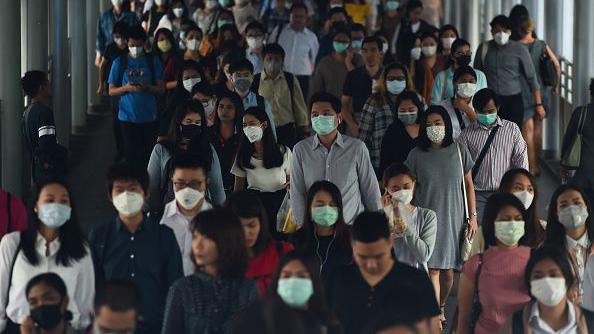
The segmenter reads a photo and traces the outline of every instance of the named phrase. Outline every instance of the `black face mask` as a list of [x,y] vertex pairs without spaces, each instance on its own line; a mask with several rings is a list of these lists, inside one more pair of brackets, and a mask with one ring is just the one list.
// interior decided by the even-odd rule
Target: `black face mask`
[[54,305],[42,305],[35,308],[30,311],[30,316],[34,323],[41,328],[45,330],[51,330],[57,327],[63,317],[61,309],[62,304],[56,304]]
[[181,125],[181,134],[183,138],[191,140],[192,139],[201,135],[203,131],[202,126],[194,124],[191,124],[187,125]]
[[456,64],[461,67],[463,66],[467,66],[470,64],[471,60],[471,56],[469,55],[462,55],[455,57]]

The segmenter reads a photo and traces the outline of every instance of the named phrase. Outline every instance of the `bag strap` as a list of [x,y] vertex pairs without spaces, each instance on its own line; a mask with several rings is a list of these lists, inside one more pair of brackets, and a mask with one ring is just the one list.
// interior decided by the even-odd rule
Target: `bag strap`
[[26,109],[24,113],[24,118],[23,123],[24,121],[23,128],[23,134],[29,148],[31,155],[33,154],[33,143],[32,139],[30,135],[29,122],[29,116],[31,108],[34,103],[31,103]]
[[285,23],[281,21],[277,26],[277,32],[275,40],[275,43],[278,44],[280,37],[280,36],[282,33],[282,31],[284,28]]
[[463,198],[466,223],[468,223],[470,217],[469,216],[469,212],[467,200],[467,196],[465,180],[465,176],[462,158],[461,155],[460,144],[456,144],[457,148],[460,165],[462,176],[462,184]]
[[497,125],[490,131],[489,135],[485,144],[481,150],[475,163],[472,169],[472,173],[473,179],[477,177],[476,176],[481,165],[491,145],[500,126],[498,125]]
[[587,115],[588,108],[587,106],[583,106],[580,113],[580,117],[578,125],[578,131],[577,133],[581,135],[583,133],[583,129]]
[[295,77],[291,73],[284,71],[284,75],[289,89],[291,101],[291,106],[293,115],[295,114],[294,97],[294,83]]
[[446,95],[447,81],[447,71],[448,71],[447,69],[443,71],[442,89],[441,100],[445,99]]
[[129,54],[125,53],[120,56],[119,57],[120,61],[119,65],[119,69],[118,82],[121,87],[123,83],[123,77],[127,66],[128,60],[128,55]]
[[515,312],[514,311],[512,318],[512,334],[523,334],[524,332],[524,326],[522,317],[523,315],[523,310],[519,310]]
[[8,220],[7,229],[7,233],[8,233],[12,232],[12,228],[11,230],[12,224],[12,212],[11,203],[12,197],[10,192],[7,192],[7,212]]
[[481,52],[481,64],[484,69],[485,67],[485,62],[489,47],[489,41],[485,41],[484,43],[483,41]]
[[14,254],[13,253],[12,260],[9,272],[9,276],[7,292],[7,296],[5,305],[5,309],[8,307],[10,299],[10,291],[12,283],[12,280],[14,268],[17,258],[18,255],[22,247],[21,244],[22,236],[23,232],[20,232],[20,239]]

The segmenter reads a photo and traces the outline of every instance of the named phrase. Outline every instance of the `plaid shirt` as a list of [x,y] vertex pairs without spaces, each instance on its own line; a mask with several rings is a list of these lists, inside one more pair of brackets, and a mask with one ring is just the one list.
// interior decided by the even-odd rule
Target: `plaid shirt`
[[374,168],[377,171],[380,165],[380,156],[382,140],[387,129],[397,118],[396,110],[393,109],[392,104],[387,98],[382,96],[380,97],[374,94],[368,99],[363,107],[360,124],[360,130],[359,139],[365,143],[369,151],[371,161]]

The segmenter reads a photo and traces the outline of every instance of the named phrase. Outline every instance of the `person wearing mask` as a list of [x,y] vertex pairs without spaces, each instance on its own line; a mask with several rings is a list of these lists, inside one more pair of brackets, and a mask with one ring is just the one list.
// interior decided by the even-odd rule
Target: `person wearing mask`
[[167,94],[170,94],[172,90],[176,88],[181,70],[181,55],[178,53],[175,38],[171,30],[165,28],[161,28],[156,31],[152,48],[163,65],[163,80],[165,83],[165,89]]
[[219,6],[219,0],[203,0],[204,7],[199,6],[193,14],[193,21],[197,23],[198,26],[204,34],[209,34],[213,32],[217,27],[217,20],[220,15],[221,9]]
[[240,35],[236,27],[233,13],[229,10],[222,10],[217,18],[215,30],[210,33],[207,33],[202,41],[199,49],[201,56],[207,58],[207,62],[211,63],[221,52],[222,49],[227,48],[241,48],[240,41]]
[[240,32],[245,32],[246,28],[249,23],[257,21],[259,19],[258,6],[250,0],[234,0],[235,5],[231,8],[236,22],[237,28]]
[[326,284],[329,303],[330,308],[338,318],[346,334],[361,333],[366,323],[382,310],[393,309],[396,314],[405,316],[420,327],[428,329],[428,323],[432,321],[431,327],[435,328],[435,319],[440,313],[432,286],[427,274],[423,270],[417,269],[393,259],[391,252],[393,244],[388,220],[383,212],[364,212],[356,218],[351,229],[351,243],[353,251],[354,263],[336,270]]
[[209,136],[210,142],[216,151],[219,158],[224,189],[227,196],[233,192],[235,178],[231,171],[237,151],[242,131],[242,125],[244,109],[240,97],[235,93],[225,93],[218,97],[215,106],[215,116],[213,126],[209,128]]
[[437,53],[439,41],[434,32],[429,32],[421,35],[420,34],[422,58],[420,61],[415,62],[415,67],[413,79],[416,90],[422,95],[425,101],[431,101],[433,85],[437,74],[446,68],[446,57]]
[[376,25],[379,29],[379,32],[386,37],[389,43],[389,48],[390,54],[394,55],[396,52],[396,39],[398,32],[401,27],[402,18],[404,13],[403,6],[400,6],[400,1],[394,0],[383,0],[383,11],[381,11],[382,14],[378,17],[378,21]]
[[214,91],[210,85],[205,82],[200,82],[193,87],[191,94],[193,102],[194,100],[202,104],[205,114],[207,126],[209,128],[213,126],[215,117],[215,109],[216,97]]
[[569,259],[575,280],[575,284],[571,288],[569,296],[570,300],[577,305],[581,305],[584,300],[584,282],[589,279],[594,274],[585,270],[586,265],[594,252],[594,247],[592,247],[592,240],[594,240],[594,224],[591,217],[591,207],[583,191],[578,187],[567,185],[562,185],[553,193],[549,207],[545,244],[554,246],[563,251]]
[[428,272],[427,263],[434,250],[437,228],[437,216],[433,210],[418,207],[412,204],[416,182],[416,178],[404,164],[392,164],[384,172],[382,181],[385,191],[382,201],[383,209],[389,220],[391,231],[394,237],[394,253],[398,261]]
[[399,94],[394,104],[394,106],[397,111],[397,119],[392,122],[386,130],[381,143],[379,172],[378,175],[382,175],[387,167],[395,163],[403,163],[406,159],[413,148],[418,145],[419,129],[420,129],[419,120],[425,108],[417,93],[413,91],[405,91]]
[[59,275],[50,272],[40,274],[32,278],[27,284],[25,288],[25,294],[30,311],[23,321],[20,330],[20,334],[70,334],[83,333],[83,331],[75,331],[69,323],[72,317],[72,313],[67,308],[70,300],[65,282]]
[[163,308],[167,292],[172,284],[183,275],[183,268],[181,254],[173,231],[167,226],[158,224],[151,218],[144,214],[142,210],[148,194],[149,177],[146,170],[124,163],[111,166],[108,173],[108,184],[109,198],[118,212],[118,216],[113,220],[94,228],[89,236],[96,278],[99,287],[104,281],[119,280],[130,280],[136,287],[140,295],[140,313],[142,317],[136,329],[136,333],[160,333],[163,317]]
[[71,194],[65,182],[55,179],[50,179],[38,183],[34,196],[34,206],[28,228],[22,232],[15,231],[4,236],[0,242],[0,302],[0,331],[9,334],[18,333],[28,314],[30,306],[27,299],[26,286],[29,280],[39,274],[51,272],[60,276],[64,281],[72,298],[68,304],[68,309],[72,314],[72,327],[79,331],[90,325],[95,284],[93,264],[89,247],[85,241],[72,208]]
[[246,191],[240,191],[232,194],[225,203],[225,207],[238,216],[243,229],[249,258],[245,278],[257,281],[261,297],[265,295],[272,282],[272,276],[280,261],[283,256],[293,250],[293,246],[289,243],[272,239],[270,232],[269,224],[274,224],[274,221],[269,221],[267,216],[266,209],[258,196],[252,192]]
[[594,320],[594,314],[572,303],[567,297],[574,280],[570,264],[562,252],[554,247],[544,247],[534,251],[528,262],[524,276],[524,281],[528,288],[532,301],[509,317],[499,331],[504,334],[513,334],[518,330],[524,333],[588,333]]
[[153,6],[147,11],[143,13],[141,20],[142,22],[142,26],[146,32],[149,38],[152,44],[152,38],[154,37],[154,33],[158,30],[159,23],[161,22],[162,18],[166,16],[169,10],[169,0],[154,0]]
[[458,139],[459,143],[467,147],[474,162],[472,173],[475,187],[475,196],[479,221],[482,221],[483,209],[489,197],[499,188],[503,175],[509,170],[515,168],[528,169],[528,158],[526,146],[520,130],[516,124],[498,117],[498,108],[495,93],[487,88],[477,92],[474,96],[473,103],[477,114],[477,122],[471,124],[462,131]]
[[183,41],[184,49],[185,50],[183,56],[185,61],[191,60],[200,63],[202,60],[199,50],[200,45],[203,38],[203,31],[198,27],[194,25],[190,25],[185,33],[183,38],[179,37]]
[[455,26],[450,24],[446,24],[439,29],[439,38],[440,42],[438,50],[440,54],[446,57],[450,57],[452,53],[452,48],[453,44],[459,37],[458,31]]
[[270,35],[273,31],[289,24],[290,6],[288,9],[286,0],[276,0],[274,6],[266,8],[262,15],[262,23],[265,25],[267,34]]
[[363,42],[361,51],[364,60],[365,66],[354,69],[347,74],[344,85],[341,98],[343,117],[350,135],[355,137],[359,137],[359,125],[363,110],[363,106],[372,93],[376,92],[381,75],[383,72],[382,62],[383,52],[383,42],[377,37],[367,37]]
[[347,74],[355,68],[351,61],[349,61],[349,54],[353,54],[350,49],[351,43],[350,31],[343,27],[337,27],[334,31],[332,42],[333,51],[328,55],[321,59],[316,67],[312,80],[310,92],[314,93],[324,91],[330,93],[339,99],[342,95],[342,91]]
[[[471,61],[472,53],[469,42],[463,39],[458,38],[453,43],[450,50],[449,59],[449,66],[444,70],[440,72],[436,75],[432,90],[431,99],[431,104],[438,104],[442,101],[454,97],[454,92],[455,90],[453,77],[455,72],[458,68],[468,66]],[[487,81],[484,73],[478,69],[474,69],[477,77],[476,84],[476,90],[478,91],[487,87]]]
[[[256,107],[246,109],[243,118],[243,134],[240,139],[235,161],[230,172],[235,175],[235,183],[234,188],[235,192],[247,189],[257,194],[267,209],[268,221],[275,223],[278,211],[286,194],[286,189],[290,183],[292,152],[287,146],[277,143],[271,131],[267,115],[263,110]],[[282,234],[276,231],[276,224],[271,224],[270,231],[273,237],[278,240],[283,238]]]
[[230,333],[233,318],[240,310],[258,299],[258,288],[256,282],[244,278],[248,265],[248,252],[243,230],[238,217],[230,211],[223,209],[213,209],[199,214],[194,218],[191,229],[193,237],[192,244],[192,252],[197,270],[195,274],[178,280],[172,285],[167,297],[162,334],[221,333]]
[[[465,263],[463,267],[458,290],[458,298],[459,312],[456,333],[474,333],[478,334],[487,333],[496,333],[508,317],[528,303],[531,299],[523,280],[524,273],[531,254],[531,248],[524,246],[525,227],[527,216],[522,202],[512,194],[498,193],[490,197],[485,210],[485,214],[482,226],[487,247],[484,253],[473,256]],[[476,318],[477,310],[481,310]]]
[[145,166],[149,156],[150,149],[154,141],[154,124],[157,118],[157,96],[165,93],[165,86],[163,80],[163,69],[160,59],[150,54],[145,55],[144,47],[146,40],[146,32],[139,26],[129,28],[127,44],[130,52],[121,56],[113,62],[109,78],[109,95],[120,97],[118,118],[121,125],[125,159],[130,163]]
[[[118,21],[113,28],[113,42],[108,44],[102,54],[99,65],[98,84],[97,95],[102,96],[109,91],[108,81],[109,75],[113,62],[120,57],[128,52],[126,38],[128,26],[124,21]],[[123,140],[121,131],[121,127],[118,115],[119,113],[119,97],[115,96],[110,96],[110,105],[113,115],[113,128],[116,146],[116,156],[115,160],[118,161],[122,159],[124,155],[123,148]]]
[[484,72],[487,78],[488,85],[497,95],[502,110],[501,117],[511,121],[522,127],[524,116],[524,106],[522,94],[522,81],[527,82],[530,91],[534,96],[535,104],[534,108],[536,116],[544,119],[545,111],[542,103],[540,86],[533,62],[527,49],[519,43],[509,40],[511,33],[511,20],[504,15],[498,15],[490,23],[493,40],[481,44],[477,50],[474,62],[474,67]]
[[437,29],[425,21],[421,19],[423,15],[423,4],[421,0],[409,0],[406,5],[405,16],[399,30],[396,44],[397,58],[401,63],[408,64],[412,58],[410,52],[415,45],[415,41],[419,35],[422,35],[433,32]]
[[27,229],[27,220],[28,222],[27,210],[21,199],[8,192],[1,188],[0,189],[0,240],[6,235],[15,231],[23,231]]
[[171,179],[173,170],[171,168],[172,158],[180,154],[192,154],[200,157],[208,167],[208,175],[207,196],[210,202],[215,205],[220,205],[224,202],[225,198],[220,165],[218,156],[212,145],[209,143],[205,112],[202,104],[194,100],[186,100],[179,105],[173,118],[167,140],[156,144],[152,152],[147,169],[150,177],[150,188],[148,194],[149,199],[148,203],[151,213],[157,217],[161,216],[164,205],[175,198]]
[[278,142],[287,146],[292,149],[295,144],[301,139],[308,137],[309,133],[309,125],[307,111],[307,107],[305,102],[306,90],[303,90],[298,75],[294,75],[287,71],[283,71],[283,62],[285,59],[285,54],[283,48],[278,44],[267,44],[263,51],[264,61],[264,68],[262,73],[254,78],[253,89],[270,103],[277,135]]
[[445,305],[454,282],[454,269],[459,269],[461,265],[460,242],[461,237],[472,240],[477,228],[477,217],[473,181],[471,171],[473,162],[469,152],[465,146],[454,142],[452,134],[452,123],[445,109],[439,106],[430,106],[420,120],[419,137],[417,147],[413,148],[406,160],[405,164],[419,180],[431,180],[431,182],[418,182],[415,192],[415,205],[435,211],[439,222],[434,250],[428,262],[429,271],[442,312],[441,321],[445,323]]
[[289,25],[276,27],[269,37],[268,43],[278,43],[284,50],[287,56],[284,60],[284,67],[286,71],[295,75],[298,80],[304,96],[308,96],[310,78],[313,73],[315,65],[315,61],[319,47],[317,36],[313,32],[307,28],[307,24],[308,10],[306,5],[298,2],[291,6]]
[[320,61],[320,60],[331,54],[334,49],[333,46],[333,39],[338,29],[344,29],[347,25],[348,20],[348,16],[344,8],[340,7],[336,7],[329,10],[327,19],[325,25],[325,32],[323,32],[323,36],[320,37],[319,43],[320,47],[316,57],[316,68]]
[[344,210],[340,190],[331,182],[322,180],[314,183],[308,191],[307,200],[307,211],[303,225],[291,238],[298,251],[309,254],[317,260],[319,271],[324,281],[338,268],[352,263],[352,251],[350,241],[349,229],[344,220],[343,214]]
[[111,0],[112,7],[103,12],[97,23],[95,48],[96,52],[95,65],[99,66],[103,53],[109,43],[113,42],[113,28],[117,22],[124,22],[129,27],[131,27],[139,24],[137,17],[126,7],[125,0]]
[[263,24],[257,21],[253,21],[246,25],[245,32],[245,38],[247,46],[246,53],[246,57],[252,64],[254,68],[254,74],[258,74],[262,72],[263,68],[263,57],[262,50],[263,50],[266,33],[265,28]]
[[[278,329],[280,322],[291,321],[291,329],[274,331],[274,333],[324,333],[333,334],[342,333],[340,324],[327,307],[323,288],[317,263],[308,255],[297,252],[291,252],[282,258],[273,276],[269,292],[263,300],[248,307],[238,314],[233,323],[233,333],[239,334],[259,332],[265,329],[273,328]],[[269,319],[274,319],[271,324]]]
[[365,210],[376,211],[381,209],[379,186],[373,170],[368,151],[364,143],[357,139],[340,134],[337,129],[342,120],[340,101],[328,93],[322,92],[314,95],[310,103],[312,127],[316,135],[301,141],[295,146],[293,161],[291,168],[291,205],[295,221],[299,224],[303,224],[307,210],[306,203],[307,190],[317,181],[326,180],[333,183],[340,189],[344,206],[344,219],[347,224],[351,225],[357,215]]
[[395,103],[398,99],[399,95],[407,89],[411,89],[410,80],[406,67],[399,63],[392,63],[384,68],[377,91],[368,98],[363,107],[359,128],[359,139],[365,143],[369,151],[370,158],[378,179],[382,175],[379,173],[381,146],[387,128],[397,120],[398,114]]
[[[477,110],[473,105],[473,97],[477,91],[477,73],[470,65],[457,68],[453,76],[454,96],[448,99],[441,101],[438,105],[443,107],[447,112],[453,127],[453,139],[457,140],[463,130],[476,123],[478,119]],[[495,105],[495,109],[499,110],[499,105]]]
[[124,280],[115,280],[106,282],[99,288],[95,297],[95,317],[92,334],[120,333],[134,333],[137,326],[137,321],[140,315],[139,302],[139,294],[135,286],[132,282]]
[[208,169],[198,156],[187,155],[179,155],[173,158],[172,166],[173,172],[172,179],[175,196],[174,200],[166,204],[160,224],[168,226],[174,232],[182,257],[184,276],[191,276],[195,271],[195,266],[192,259],[191,252],[192,236],[190,232],[190,224],[194,217],[200,212],[212,209],[213,205],[205,199]]
[[176,40],[179,40],[182,29],[183,24],[189,21],[189,12],[184,0],[171,0],[171,4],[169,12],[166,17],[171,23],[171,30]]
[[364,39],[368,36],[365,27],[360,24],[351,24],[350,28],[351,34],[351,47],[353,58],[353,63],[356,68],[363,66],[364,64],[363,60],[361,56],[361,51]]
[[240,60],[244,58],[244,50],[239,51],[234,49],[224,49],[217,58],[217,66],[216,73],[214,76],[214,82],[213,86],[215,90],[216,95],[218,96],[225,92],[234,92],[235,90],[232,75],[229,70],[232,63],[238,62]]

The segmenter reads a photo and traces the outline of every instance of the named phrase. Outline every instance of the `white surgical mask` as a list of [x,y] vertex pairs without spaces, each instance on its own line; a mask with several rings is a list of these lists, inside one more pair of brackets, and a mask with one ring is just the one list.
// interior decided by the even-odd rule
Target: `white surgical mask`
[[421,51],[422,53],[421,47],[415,47],[411,49],[411,58],[414,60],[419,60],[421,56]]
[[446,38],[442,38],[441,40],[442,46],[444,49],[451,49],[451,47],[453,43],[456,39],[455,37],[450,37]]
[[137,58],[141,56],[144,50],[142,46],[139,46],[135,47],[129,47],[130,56],[133,58]]
[[207,101],[209,102],[203,103],[203,107],[205,111],[206,116],[209,117],[212,113],[214,110],[214,105],[211,100]]
[[243,128],[244,133],[250,142],[251,143],[253,143],[262,139],[263,135],[263,130],[261,127],[255,126],[248,126]]
[[193,87],[197,84],[201,82],[201,78],[199,77],[195,78],[191,78],[184,80],[183,81],[183,85],[186,90],[187,91],[191,93]]
[[543,278],[537,279],[530,282],[531,289],[530,290],[531,294],[541,303],[545,305],[550,307],[558,305],[566,294],[567,290],[565,278],[561,277],[545,277]]
[[124,43],[124,39],[120,37],[116,38],[114,38],[114,42],[117,43],[115,44],[121,47]]
[[394,80],[390,81],[386,81],[386,84],[388,92],[392,94],[397,95],[399,94],[406,89],[406,81],[404,80]]
[[435,55],[435,54],[437,50],[437,46],[423,46],[421,49],[424,56],[429,57]]
[[189,187],[183,189],[175,192],[175,198],[178,204],[186,210],[190,210],[196,207],[196,205],[205,197],[205,193],[194,189]]
[[180,18],[183,14],[183,8],[173,8],[172,10],[174,15],[176,18]]
[[414,24],[411,24],[411,29],[413,33],[417,33],[420,27],[421,22],[420,21]]
[[524,236],[525,232],[525,222],[521,220],[516,221],[497,221],[494,223],[495,227],[495,237],[502,243],[507,246],[512,246],[518,244],[518,241]]
[[559,209],[558,217],[561,224],[567,229],[572,229],[580,227],[584,225],[589,215],[586,207],[582,207],[577,205],[571,205],[560,210]]
[[413,198],[413,190],[411,189],[402,189],[400,190],[395,192],[391,192],[389,193],[391,197],[399,203],[403,205],[409,205]]
[[494,35],[494,39],[497,44],[502,46],[507,44],[509,40],[510,36],[511,35],[505,32],[499,32]]
[[457,93],[460,97],[465,98],[470,98],[475,94],[476,90],[476,84],[474,83],[461,83],[457,85]]
[[525,191],[513,192],[513,195],[517,197],[523,204],[526,210],[530,207],[532,203],[534,198],[534,194],[524,190]]
[[167,3],[167,0],[154,0],[156,5],[161,6]]
[[71,207],[63,204],[57,203],[49,203],[43,205],[39,207],[38,217],[41,222],[48,227],[53,229],[57,229],[64,225],[71,217]]
[[123,0],[111,0],[111,2],[114,7],[116,6],[120,7],[118,6],[122,6],[123,2]]
[[216,6],[217,8],[218,2],[217,0],[209,0],[207,1],[206,2],[206,8],[211,9],[215,8]]
[[445,126],[431,126],[427,127],[427,133],[428,139],[432,142],[437,144],[442,142],[444,140],[445,136]]
[[114,206],[119,213],[125,216],[133,216],[140,212],[144,204],[144,198],[142,194],[135,192],[126,191],[113,198],[113,202]]
[[186,43],[186,48],[187,46],[188,50],[195,51],[199,49],[200,41],[196,39],[188,39]]
[[262,47],[263,43],[263,38],[259,37],[247,37],[246,40],[249,48],[252,50],[258,49]]

